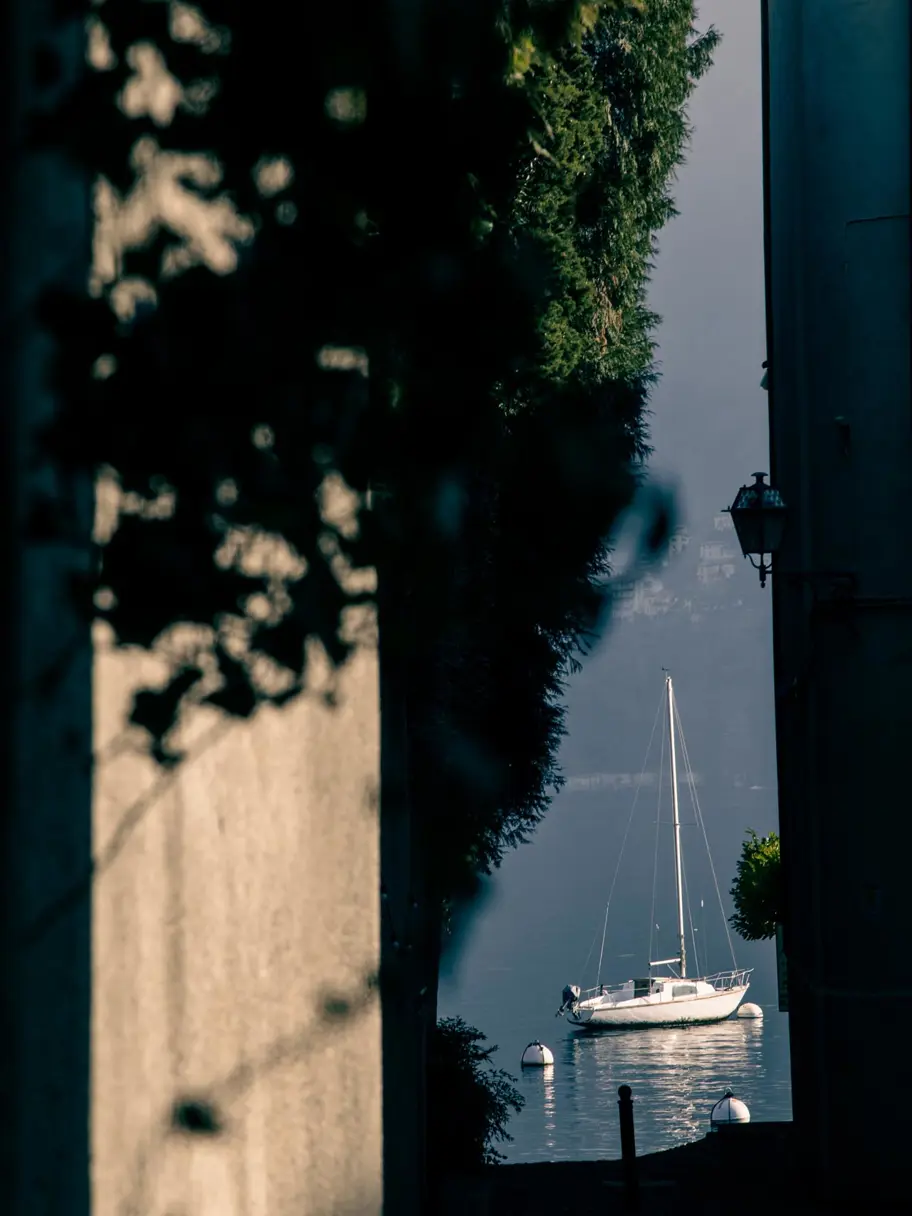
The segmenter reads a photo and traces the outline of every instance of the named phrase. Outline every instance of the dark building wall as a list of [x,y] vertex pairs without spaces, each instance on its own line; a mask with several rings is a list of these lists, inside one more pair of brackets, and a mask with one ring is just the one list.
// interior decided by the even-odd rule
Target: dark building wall
[[[811,1174],[819,1184],[898,1194],[906,1150],[904,1128],[872,1118],[887,1088],[905,1074],[901,1044],[912,1009],[912,992],[901,976],[909,927],[904,907],[912,829],[905,798],[904,762],[912,715],[905,686],[912,649],[912,565],[909,560],[907,503],[912,492],[912,404],[910,400],[909,217],[910,6],[906,0],[766,0],[767,271],[773,475],[792,513],[773,579],[780,807],[788,889],[787,929],[794,1107]],[[825,572],[853,574],[856,586]]]
[[[425,1130],[427,1041],[436,1020],[436,969],[439,945],[439,918],[430,915],[425,862],[427,843],[419,808],[415,806],[409,774],[409,650],[411,628],[405,588],[409,577],[403,545],[393,542],[379,568],[381,778],[380,793],[381,932],[380,936],[383,1043],[383,1212],[420,1216],[433,1210],[427,1188]],[[383,493],[375,495],[373,508],[391,538],[398,535],[397,509],[393,496]]]
[[[52,0],[14,0],[2,8],[2,222],[2,326],[2,436],[3,482],[2,627],[2,829],[0,869],[2,988],[0,1103],[3,1110],[0,1158],[0,1211],[13,1216],[84,1216],[89,1207],[89,1084],[91,777],[91,650],[87,624],[77,615],[69,586],[72,574],[86,571],[92,515],[91,485],[59,485],[53,470],[34,460],[36,430],[53,414],[54,402],[46,381],[53,345],[36,317],[40,294],[48,286],[82,287],[87,279],[90,248],[88,185],[60,158],[28,148],[28,116],[53,102],[83,64],[82,22],[56,20]],[[71,542],[43,542],[28,533],[26,525],[38,494],[50,495],[61,507],[72,531]]]

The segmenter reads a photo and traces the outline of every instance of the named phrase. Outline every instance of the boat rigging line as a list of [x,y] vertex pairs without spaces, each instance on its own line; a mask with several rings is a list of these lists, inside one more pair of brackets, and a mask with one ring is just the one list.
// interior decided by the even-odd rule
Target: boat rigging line
[[[661,712],[663,707],[661,700],[658,705],[644,759],[621,844],[605,910],[596,982],[596,987],[600,986],[609,911],[624,854],[629,833],[641,789]],[[592,946],[583,969],[583,974],[591,956]],[[661,791],[661,772],[658,785]]]
[[701,829],[709,862],[714,885],[725,930],[733,966],[737,970],[737,962],[731,933],[722,898],[721,893],[697,793],[696,786],[689,760],[687,745],[676,704],[674,708],[677,729],[681,744],[686,776],[697,821]]
[[[663,731],[660,759],[654,852],[654,862],[650,918],[650,929],[648,955],[649,960],[654,957],[654,944],[655,934],[658,929],[655,919],[655,913],[658,873],[659,845],[662,810],[662,802],[664,786],[664,772],[666,737]],[[659,710],[663,708],[662,703]]]

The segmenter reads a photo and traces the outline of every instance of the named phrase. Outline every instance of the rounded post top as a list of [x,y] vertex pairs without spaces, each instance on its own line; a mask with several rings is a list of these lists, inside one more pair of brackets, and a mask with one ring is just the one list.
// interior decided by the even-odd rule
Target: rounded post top
[[619,1087],[618,1091],[619,1099],[626,1102],[632,1100],[632,1091],[629,1085],[624,1084]]

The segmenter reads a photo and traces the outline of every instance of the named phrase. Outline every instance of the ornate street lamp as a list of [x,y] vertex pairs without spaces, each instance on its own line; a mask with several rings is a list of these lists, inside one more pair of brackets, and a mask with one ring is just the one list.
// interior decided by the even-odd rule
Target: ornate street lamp
[[[781,544],[787,516],[787,509],[778,490],[765,483],[766,472],[753,473],[755,480],[753,485],[741,487],[731,507],[726,509],[730,514],[743,554],[759,572],[761,587],[765,587],[767,574],[771,573],[771,565],[765,561],[767,554],[771,557],[777,552]],[[759,557],[759,564],[753,559]]]

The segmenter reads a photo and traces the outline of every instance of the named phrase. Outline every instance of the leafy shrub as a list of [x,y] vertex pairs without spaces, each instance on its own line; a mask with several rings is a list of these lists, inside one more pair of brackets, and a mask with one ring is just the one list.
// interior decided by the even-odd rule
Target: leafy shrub
[[468,1174],[505,1159],[494,1145],[512,1140],[506,1129],[511,1112],[520,1112],[525,1101],[513,1084],[513,1079],[506,1071],[492,1067],[490,1061],[497,1046],[484,1047],[487,1036],[458,1017],[439,1020],[433,1033],[428,1055],[427,1100],[427,1149],[428,1175],[432,1185],[453,1174]]
[[765,940],[775,936],[777,924],[782,923],[782,880],[779,836],[775,833],[762,837],[750,829],[737,865],[737,875],[730,892],[734,902],[735,911],[729,921],[741,937],[749,941]]

